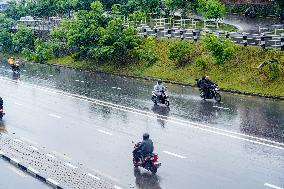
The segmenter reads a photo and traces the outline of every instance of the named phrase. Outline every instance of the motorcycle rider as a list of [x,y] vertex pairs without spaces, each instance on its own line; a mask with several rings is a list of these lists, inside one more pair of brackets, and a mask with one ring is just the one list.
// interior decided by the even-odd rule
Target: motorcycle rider
[[3,100],[0,96],[0,110],[3,109]]
[[215,86],[215,83],[214,82],[210,80],[209,76],[204,76],[198,80],[198,84],[200,88],[204,91],[206,97],[207,95],[208,97],[209,92],[210,94],[210,89],[211,89],[214,84]]
[[162,79],[161,81],[160,78],[157,82],[157,83],[154,87],[154,92],[156,96],[157,96],[159,100],[162,100],[162,93],[166,90],[164,86],[163,85]]
[[137,163],[141,157],[142,161],[144,161],[144,158],[148,156],[148,155],[153,153],[154,148],[152,140],[149,137],[151,136],[147,133],[144,133],[143,136],[143,140],[139,146],[135,149],[134,148],[133,155],[135,159]]

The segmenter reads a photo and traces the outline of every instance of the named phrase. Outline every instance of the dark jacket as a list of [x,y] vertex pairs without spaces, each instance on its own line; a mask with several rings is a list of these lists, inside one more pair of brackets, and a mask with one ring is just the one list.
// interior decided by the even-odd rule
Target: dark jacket
[[149,140],[143,140],[140,145],[137,149],[136,151],[140,151],[141,155],[146,156],[148,154],[149,154],[153,153],[154,149],[153,143],[151,139],[147,139]]

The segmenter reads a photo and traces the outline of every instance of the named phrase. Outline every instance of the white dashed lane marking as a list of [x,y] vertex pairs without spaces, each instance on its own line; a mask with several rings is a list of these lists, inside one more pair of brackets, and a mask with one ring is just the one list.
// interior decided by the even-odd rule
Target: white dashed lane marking
[[167,151],[163,151],[164,153],[169,155],[183,159],[184,159],[187,157],[177,154]]
[[58,119],[62,118],[60,116],[53,114],[47,114],[51,117],[53,117]]
[[267,183],[264,184],[264,185],[271,188],[276,189],[284,189],[282,188],[277,186]]
[[109,132],[99,129],[97,131],[104,134],[112,136],[113,134]]

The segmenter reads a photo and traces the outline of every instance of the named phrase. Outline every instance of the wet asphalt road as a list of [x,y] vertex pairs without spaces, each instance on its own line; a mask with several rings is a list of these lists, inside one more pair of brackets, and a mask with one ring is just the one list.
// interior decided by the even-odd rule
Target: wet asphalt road
[[18,188],[25,189],[50,189],[50,187],[49,187],[43,183],[40,182],[36,179],[19,170],[15,167],[4,161],[5,160],[0,159],[0,189],[14,189]]
[[[168,85],[171,97],[171,110],[164,107],[154,107],[149,98],[153,82],[129,79],[101,74],[92,75],[88,73],[42,65],[26,65],[23,69],[19,80],[12,82],[6,78],[15,79],[19,77],[12,74],[9,68],[3,62],[1,70],[0,96],[4,99],[6,114],[2,123],[6,130],[28,141],[44,147],[56,154],[81,163],[86,167],[93,170],[123,187],[147,188],[267,188],[267,183],[284,188],[284,154],[283,150],[284,132],[284,106],[283,102],[267,100],[258,98],[236,96],[222,93],[223,103],[219,104],[209,101],[204,103],[198,96],[198,90],[180,86]],[[131,162],[132,141],[139,141],[144,131],[149,132],[155,144],[155,151],[159,153],[162,166],[159,170],[157,176],[152,176],[143,171],[135,173]],[[107,102],[99,104],[68,94],[53,93],[54,88],[75,94],[79,94]],[[42,85],[48,88],[37,88]],[[117,104],[125,106],[119,108]]]

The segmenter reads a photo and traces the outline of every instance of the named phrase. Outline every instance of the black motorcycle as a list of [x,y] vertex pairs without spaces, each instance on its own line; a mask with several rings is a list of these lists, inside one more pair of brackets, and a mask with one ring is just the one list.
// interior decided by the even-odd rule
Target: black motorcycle
[[13,72],[19,73],[20,71],[20,65],[17,63],[13,64],[11,66]]
[[3,106],[0,106],[0,120],[2,120],[2,119],[5,114],[3,108]]
[[152,98],[151,98],[155,105],[159,104],[157,103],[161,104],[165,104],[168,108],[170,106],[169,97],[167,93],[166,94],[166,90],[162,90],[164,91],[161,91],[161,96],[157,96],[155,93],[155,91],[152,91]]
[[214,85],[211,85],[211,86],[208,91],[209,91],[206,95],[206,92],[201,89],[200,96],[201,98],[205,100],[208,99],[213,99],[213,98],[218,102],[222,101],[221,100],[221,95],[216,91],[218,91],[218,87],[215,83]]
[[[144,168],[149,171],[150,171],[154,174],[156,173],[158,169],[161,165],[158,160],[158,154],[152,153],[143,158],[141,157],[138,159],[136,159],[133,155],[133,163],[134,167],[140,167]],[[141,142],[134,144],[134,149],[138,148],[140,146]]]

